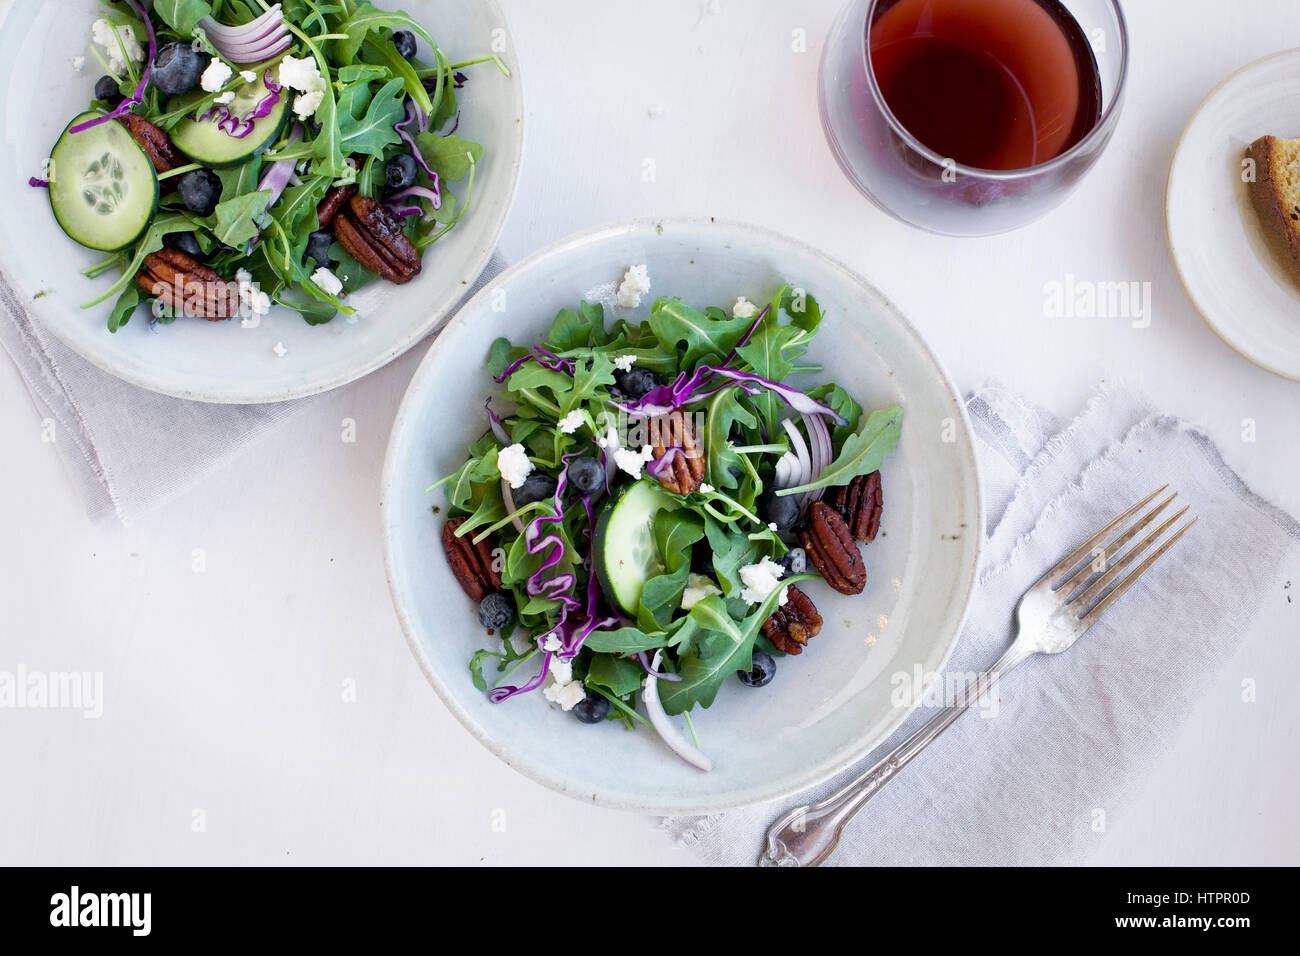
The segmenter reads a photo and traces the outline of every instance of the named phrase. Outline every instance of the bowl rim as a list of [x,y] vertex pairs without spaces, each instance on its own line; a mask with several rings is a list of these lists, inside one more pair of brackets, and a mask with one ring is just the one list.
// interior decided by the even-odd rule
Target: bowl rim
[[[28,286],[25,276],[9,267],[7,253],[0,243],[0,269],[40,327],[81,358],[115,378],[154,393],[211,404],[272,404],[326,393],[365,377],[391,363],[435,331],[456,310],[463,296],[463,286],[450,286],[440,303],[423,311],[423,319],[376,356],[327,378],[280,386],[273,392],[269,389],[246,391],[236,384],[218,391],[177,387],[148,374],[123,367],[105,353],[83,348],[65,330],[54,311],[46,307],[44,298],[34,298],[39,289]],[[496,249],[517,196],[526,138],[526,94],[518,52],[499,0],[472,0],[471,5],[504,27],[510,71],[508,79],[517,91],[518,119],[512,126],[516,133],[509,138],[514,145],[507,159],[510,183],[502,185],[500,209],[490,227],[490,238],[468,259],[465,274],[470,285],[481,276]],[[409,311],[420,314],[419,307]]]
[[[393,535],[385,506],[396,496],[398,437],[406,432],[408,420],[416,413],[416,400],[429,366],[440,351],[441,330],[413,373],[394,420],[381,475],[379,511],[382,527],[385,573],[393,605],[408,646],[431,686],[464,728],[490,752],[517,771],[552,790],[600,807],[670,816],[711,813],[783,798],[814,786],[862,759],[888,738],[919,704],[919,699],[896,710],[876,739],[860,739],[787,781],[771,786],[754,785],[706,800],[697,798],[648,800],[619,792],[577,791],[563,776],[541,761],[507,747],[488,734],[460,704],[452,690],[430,664],[418,644],[410,614],[399,599]],[[443,331],[467,319],[492,293],[491,286],[525,273],[550,257],[610,238],[664,226],[713,228],[745,234],[769,242],[788,245],[823,261],[849,281],[872,290],[930,364],[951,397],[964,433],[964,470],[973,477],[976,512],[967,524],[980,532],[966,539],[974,542],[964,579],[960,583],[957,612],[934,670],[941,671],[950,659],[967,617],[984,547],[984,507],[981,475],[975,451],[974,432],[959,389],[917,329],[895,305],[871,283],[837,259],[809,244],[768,228],[726,218],[699,216],[666,216],[617,220],[579,230],[539,248],[509,267],[467,301],[443,327]]]

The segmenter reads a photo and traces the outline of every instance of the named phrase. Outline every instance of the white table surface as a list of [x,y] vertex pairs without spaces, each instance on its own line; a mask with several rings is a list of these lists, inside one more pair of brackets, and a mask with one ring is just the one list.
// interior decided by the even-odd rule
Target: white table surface
[[[127,527],[89,523],[11,363],[0,361],[0,669],[103,670],[106,712],[98,721],[65,711],[0,710],[0,862],[62,864],[486,863],[691,864],[694,857],[653,831],[654,820],[586,806],[527,781],[483,750],[441,705],[410,656],[392,611],[383,572],[377,490],[388,430],[417,353],[328,399],[192,493]],[[1257,369],[1221,343],[1187,303],[1166,253],[1161,204],[1169,157],[1182,124],[1208,91],[1238,66],[1300,40],[1300,7],[1289,0],[1257,0],[1230,8],[1215,0],[1133,0],[1127,4],[1134,51],[1128,101],[1115,141],[1080,190],[1042,223],[987,241],[939,239],[889,220],[847,185],[826,148],[817,118],[815,84],[820,47],[840,2],[504,0],[526,83],[528,144],[518,197],[500,244],[511,259],[582,226],[633,215],[707,214],[756,221],[822,247],[868,276],[914,320],[967,391],[993,375],[1065,417],[1076,413],[1098,380],[1127,379],[1170,411],[1205,424],[1248,483],[1300,515],[1300,386]],[[1115,820],[1095,863],[1299,863],[1300,709],[1290,706],[1299,659],[1296,605],[1279,592],[1266,601],[1235,661],[1201,693],[1194,718],[1128,813]],[[1044,318],[1043,285],[1070,274],[1086,279],[1151,281],[1154,321],[1144,330],[1120,320]],[[356,419],[357,442],[341,442],[341,419]],[[1242,703],[1242,680],[1257,682],[1257,701]],[[1256,421],[1257,442],[1242,441],[1242,419]],[[807,52],[792,51],[794,30],[806,30]],[[192,571],[193,549],[205,550],[206,572]],[[642,182],[645,160],[654,160],[656,181]]]

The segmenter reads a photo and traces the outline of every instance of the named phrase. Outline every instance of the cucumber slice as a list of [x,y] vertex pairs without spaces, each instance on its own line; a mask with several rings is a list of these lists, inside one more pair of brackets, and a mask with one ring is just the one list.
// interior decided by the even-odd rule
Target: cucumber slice
[[606,597],[625,614],[635,618],[643,586],[650,578],[664,572],[663,563],[655,542],[654,518],[662,510],[678,510],[682,506],[665,491],[657,481],[645,479],[632,485],[617,498],[607,503],[597,521],[593,543],[595,572]]
[[68,236],[80,244],[96,250],[116,251],[132,244],[145,232],[153,218],[158,199],[158,180],[151,160],[122,124],[114,120],[74,133],[69,133],[70,128],[103,114],[96,111],[88,111],[77,116],[68,124],[52,151],[49,196],[55,218]]
[[[279,99],[267,115],[254,120],[252,130],[243,137],[235,137],[218,126],[221,116],[215,113],[202,120],[189,116],[179,121],[171,132],[171,138],[176,147],[192,160],[216,167],[237,165],[257,156],[277,140],[285,123],[290,92],[284,88],[279,94]],[[265,74],[275,61],[248,68],[257,73],[258,79],[234,87],[235,98],[226,106],[232,116],[241,117],[251,114],[270,92],[265,85]],[[205,94],[196,92],[180,99],[181,104],[202,99]]]

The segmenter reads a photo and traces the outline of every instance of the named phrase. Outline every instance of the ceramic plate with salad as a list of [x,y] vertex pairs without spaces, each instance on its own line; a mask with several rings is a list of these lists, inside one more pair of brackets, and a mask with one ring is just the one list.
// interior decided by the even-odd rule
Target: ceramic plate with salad
[[414,381],[395,428],[384,479],[390,581],[407,636],[431,680],[459,718],[495,752],[552,787],[612,805],[674,813],[713,809],[777,796],[826,776],[869,748],[908,711],[891,701],[891,675],[901,669],[936,670],[948,652],[964,608],[978,546],[979,500],[960,401],[909,325],[869,286],[812,250],[746,226],[686,221],[623,226],[578,236],[503,273],[493,291],[504,312],[484,293],[471,302],[435,343]]
[[14,178],[20,213],[1,222],[5,274],[23,289],[48,328],[98,365],[148,388],[211,401],[268,401],[319,391],[350,380],[393,357],[439,321],[484,265],[510,201],[521,146],[519,81],[507,32],[491,4],[372,3],[359,0],[116,0],[100,3],[25,5],[7,15],[4,44],[11,91],[30,86],[34,73],[45,82],[40,94],[10,96],[4,105],[6,129],[25,128],[20,156],[7,156],[0,173]]

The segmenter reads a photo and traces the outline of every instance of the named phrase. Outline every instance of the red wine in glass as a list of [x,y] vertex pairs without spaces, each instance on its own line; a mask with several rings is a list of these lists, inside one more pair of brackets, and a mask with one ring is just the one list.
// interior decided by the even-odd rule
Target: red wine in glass
[[930,150],[961,165],[990,170],[1021,170],[1055,158],[1081,141],[1101,117],[1101,83],[1095,55],[1084,31],[1059,0],[900,0],[880,6],[867,31],[872,67],[884,101],[903,127]]

